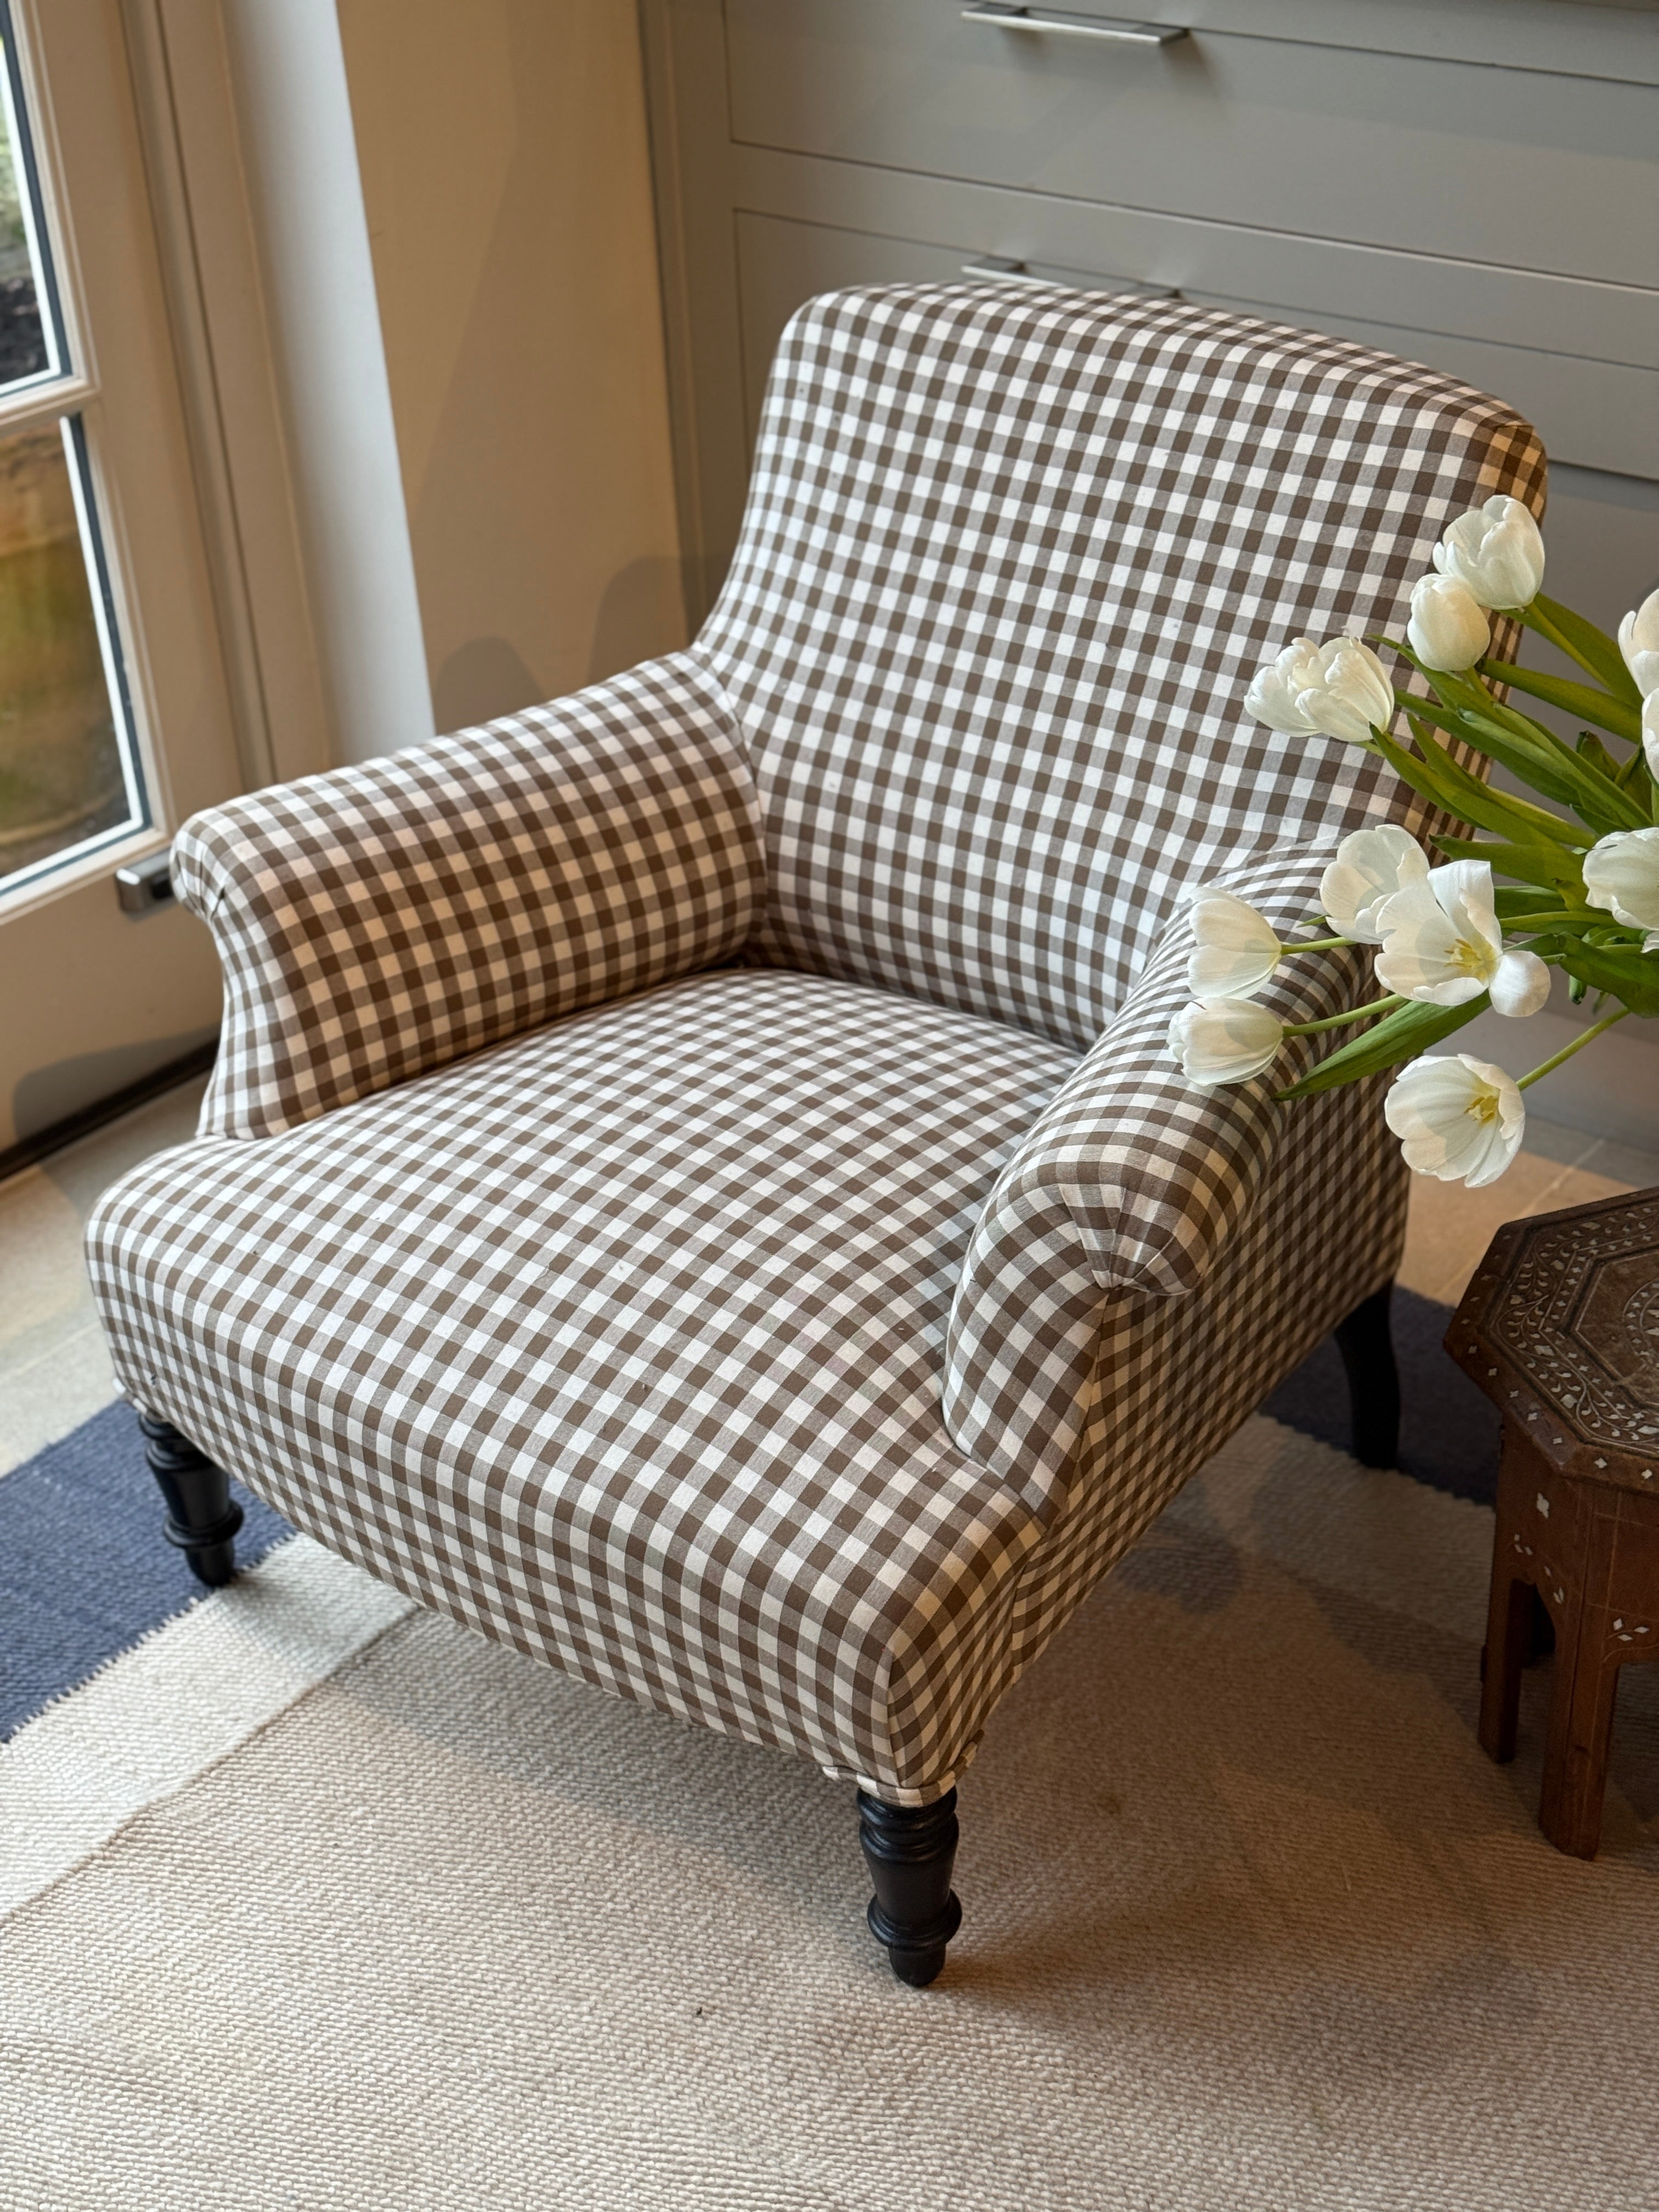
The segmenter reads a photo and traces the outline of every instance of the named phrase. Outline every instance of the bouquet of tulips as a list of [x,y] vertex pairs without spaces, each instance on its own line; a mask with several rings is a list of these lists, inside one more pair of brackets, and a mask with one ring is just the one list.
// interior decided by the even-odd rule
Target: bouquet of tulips
[[[1621,621],[1616,639],[1541,593],[1545,548],[1529,511],[1517,500],[1497,496],[1452,522],[1413,593],[1406,641],[1378,639],[1426,681],[1427,695],[1395,689],[1376,653],[1356,637],[1296,641],[1255,675],[1245,700],[1252,716],[1287,737],[1323,733],[1380,754],[1438,812],[1486,835],[1436,836],[1439,866],[1398,825],[1359,830],[1343,839],[1320,884],[1324,933],[1283,941],[1253,906],[1222,890],[1200,893],[1189,913],[1196,943],[1188,976],[1194,1000],[1173,1021],[1170,1043],[1189,1080],[1204,1086],[1249,1082],[1269,1068],[1285,1037],[1366,1024],[1276,1097],[1291,1101],[1404,1064],[1385,1097],[1384,1115],[1413,1170],[1477,1188],[1501,1176],[1522,1143],[1524,1090],[1627,1015],[1659,1017],[1659,590]],[[1595,1020],[1565,1049],[1518,1079],[1472,1055],[1430,1051],[1485,1009],[1522,1019],[1545,1005],[1553,967],[1564,970],[1575,1002],[1593,993]],[[1379,995],[1350,1012],[1299,1025],[1282,1024],[1253,999],[1289,954],[1341,945],[1373,946]],[[1582,683],[1535,672],[1491,656],[1494,611],[1550,640],[1591,680]],[[1542,701],[1585,725],[1575,745],[1496,696],[1499,687]],[[1500,763],[1545,804],[1493,788],[1459,763],[1454,744]],[[1414,744],[1393,733],[1402,714]]]

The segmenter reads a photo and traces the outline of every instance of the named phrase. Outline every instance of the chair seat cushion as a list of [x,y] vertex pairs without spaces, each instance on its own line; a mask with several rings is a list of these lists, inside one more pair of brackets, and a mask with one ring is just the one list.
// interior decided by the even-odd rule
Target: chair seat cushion
[[324,1541],[428,1603],[607,1689],[750,1739],[781,1744],[893,1795],[934,1794],[983,1719],[972,1705],[1038,1524],[1016,1491],[963,1457],[940,1422],[941,1351],[950,1300],[975,1218],[1009,1152],[1074,1062],[1068,1052],[1000,1024],[831,979],[769,969],[706,973],[566,1019],[491,1052],[264,1140],[204,1139],[149,1161],[105,1197],[88,1231],[94,1279],[123,1385]]

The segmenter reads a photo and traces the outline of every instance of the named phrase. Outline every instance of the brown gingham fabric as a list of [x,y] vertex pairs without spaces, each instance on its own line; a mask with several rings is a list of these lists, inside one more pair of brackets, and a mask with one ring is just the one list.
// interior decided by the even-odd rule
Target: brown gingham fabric
[[[106,1196],[88,1231],[94,1285],[122,1382],[336,1548],[460,1619],[619,1693],[811,1758],[903,1802],[951,1786],[1002,1692],[1180,1481],[1336,1320],[1393,1272],[1405,1180],[1370,1085],[1285,1109],[1267,1084],[1195,1091],[1170,1060],[1164,1032],[1184,994],[1185,905],[1201,882],[1224,880],[1286,926],[1308,911],[1336,840],[1366,819],[1421,817],[1374,760],[1330,742],[1279,739],[1243,714],[1249,672],[1299,631],[1393,630],[1444,520],[1500,489],[1541,505],[1542,457],[1527,427],[1492,400],[1364,349],[1202,310],[1009,285],[860,290],[812,303],[785,334],[732,583],[694,647],[537,714],[199,817],[180,859],[184,892],[217,933],[230,981],[224,1056],[199,1143],[147,1164]],[[1353,954],[1299,957],[1268,994],[1287,1019],[1336,1011],[1359,984]]]
[[1038,1523],[1018,1490],[963,1455],[943,1431],[938,1380],[946,1316],[966,1243],[997,1172],[1073,1060],[1029,1034],[822,977],[733,970],[685,979],[599,1009],[256,1145],[210,1139],[146,1164],[104,1200],[91,1245],[94,1285],[128,1386],[319,1538],[430,1604],[611,1690],[731,1732],[785,1746],[891,1790],[951,1763],[935,1699],[975,1680]]
[[1437,374],[1341,341],[1185,304],[997,283],[859,289],[811,301],[786,329],[772,372],[742,538],[722,596],[697,642],[746,730],[765,818],[768,895],[758,956],[1020,1024],[1081,1050],[1093,1044],[1189,889],[1267,849],[1335,836],[1367,818],[1406,818],[1413,802],[1381,761],[1334,741],[1286,740],[1251,720],[1243,702],[1254,670],[1298,634],[1403,632],[1410,590],[1449,517],[1499,491],[1542,503],[1543,459],[1534,435],[1510,410]]
[[264,1137],[569,1012],[711,963],[740,947],[749,932],[762,870],[755,788],[739,732],[710,678],[686,655],[673,655],[551,704],[387,757],[259,792],[191,818],[173,842],[173,874],[179,898],[213,927],[225,976],[223,1042],[204,1109],[203,1133]]

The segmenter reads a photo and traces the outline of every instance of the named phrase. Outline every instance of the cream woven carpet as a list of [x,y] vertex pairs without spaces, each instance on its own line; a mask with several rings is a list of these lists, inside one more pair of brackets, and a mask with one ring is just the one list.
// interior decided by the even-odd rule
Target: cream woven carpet
[[1185,1493],[1004,1705],[963,1793],[964,1928],[943,1982],[924,1993],[899,1988],[866,1936],[849,1794],[803,1765],[612,1703],[427,1615],[403,1619],[204,1772],[145,1808],[0,1926],[0,2203],[5,2212],[564,2208],[1073,2211],[1650,2212],[1659,2201],[1659,1667],[1627,1674],[1602,1857],[1587,1865],[1557,1856],[1534,1826],[1545,1668],[1530,1679],[1521,1762],[1496,1770],[1473,1740],[1489,1514],[1257,1419]]

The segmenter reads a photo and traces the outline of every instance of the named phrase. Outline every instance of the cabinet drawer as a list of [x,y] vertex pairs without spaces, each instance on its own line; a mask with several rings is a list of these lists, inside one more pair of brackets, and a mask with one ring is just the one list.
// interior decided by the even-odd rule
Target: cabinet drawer
[[[741,143],[1310,236],[1635,285],[1659,284],[1659,226],[1652,219],[1659,97],[1652,86],[1200,27],[1170,46],[1141,46],[1013,31],[963,19],[963,0],[726,0],[732,134]],[[1577,21],[1582,46],[1595,46],[1598,9],[1552,9]]]
[[[1050,222],[1018,195],[948,191],[907,194],[879,177],[836,170],[827,185],[803,164],[804,174],[774,173],[776,198],[819,208],[826,196],[854,202],[861,185],[877,202],[900,214],[908,198],[936,200],[933,238],[904,237],[838,224],[740,210],[735,222],[745,404],[751,436],[772,353],[788,314],[814,293],[862,283],[955,280],[989,252],[1018,259],[1036,276],[1110,289],[1146,289],[1147,263],[1132,258],[1136,235],[1091,210],[1056,210]],[[1323,330],[1425,363],[1504,399],[1535,425],[1553,460],[1636,477],[1659,478],[1659,371],[1492,339],[1476,330],[1427,330],[1413,323],[1401,299],[1378,282],[1353,283],[1346,258],[1330,268],[1281,253],[1260,262],[1222,251],[1207,267],[1194,259],[1180,296],[1303,327]]]

